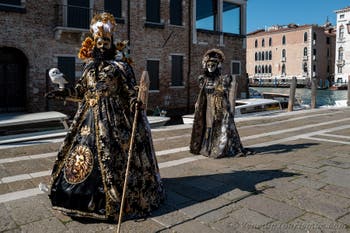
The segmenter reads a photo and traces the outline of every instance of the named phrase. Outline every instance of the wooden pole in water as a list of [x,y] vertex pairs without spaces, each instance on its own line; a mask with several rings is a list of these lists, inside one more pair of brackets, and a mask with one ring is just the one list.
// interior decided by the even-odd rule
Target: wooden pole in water
[[294,103],[295,99],[295,95],[297,83],[297,78],[295,77],[293,77],[290,85],[290,90],[288,104],[288,112],[293,111]]
[[310,79],[312,80],[311,87],[311,109],[312,109],[316,108],[316,100],[317,84],[317,79],[315,78]]
[[347,106],[350,106],[350,74],[348,77],[348,81],[347,94]]

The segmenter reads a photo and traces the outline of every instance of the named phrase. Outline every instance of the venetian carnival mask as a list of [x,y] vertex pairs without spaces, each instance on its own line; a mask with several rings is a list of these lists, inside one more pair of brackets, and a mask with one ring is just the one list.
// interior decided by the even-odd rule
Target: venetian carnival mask
[[102,52],[111,48],[111,38],[107,37],[98,37],[96,40],[96,47]]
[[218,67],[218,63],[215,61],[208,61],[206,65],[207,69],[210,73],[214,72],[217,68]]
[[94,17],[91,22],[90,26],[90,30],[93,35],[94,41],[95,39],[96,47],[102,52],[111,48],[113,31],[115,30],[116,23],[114,17],[110,14],[105,12],[94,16]]
[[207,70],[210,73],[212,73],[218,70],[220,71],[222,63],[223,62],[225,58],[223,53],[221,50],[217,49],[213,48],[215,49],[211,49],[206,52],[202,60],[202,64],[203,68]]

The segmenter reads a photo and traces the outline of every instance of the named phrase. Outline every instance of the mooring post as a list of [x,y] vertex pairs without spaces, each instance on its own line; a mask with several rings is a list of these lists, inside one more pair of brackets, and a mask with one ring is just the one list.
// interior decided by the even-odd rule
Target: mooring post
[[348,79],[347,94],[347,106],[350,106],[350,76],[349,74]]
[[310,79],[312,80],[311,85],[311,109],[317,108],[316,107],[316,96],[317,92],[316,94],[317,90],[317,79],[315,78]]
[[297,78],[295,77],[293,77],[291,81],[290,88],[289,98],[288,103],[288,112],[293,111],[294,104],[295,100],[295,95],[297,83]]

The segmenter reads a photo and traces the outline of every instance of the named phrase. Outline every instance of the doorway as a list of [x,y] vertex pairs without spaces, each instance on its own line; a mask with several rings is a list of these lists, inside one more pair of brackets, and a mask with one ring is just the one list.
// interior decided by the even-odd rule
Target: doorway
[[1,87],[0,96],[0,113],[21,112],[26,111],[26,82],[27,66],[28,64],[27,59],[23,53],[19,50],[15,48],[7,47],[0,47],[0,89]]

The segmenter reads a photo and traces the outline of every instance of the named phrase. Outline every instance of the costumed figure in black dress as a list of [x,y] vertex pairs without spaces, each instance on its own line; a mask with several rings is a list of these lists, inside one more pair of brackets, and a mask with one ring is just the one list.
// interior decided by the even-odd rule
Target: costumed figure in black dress
[[[130,143],[130,139],[135,109],[143,105],[137,99],[137,91],[136,82],[133,71],[127,59],[120,50],[124,43],[113,45],[113,31],[115,27],[115,21],[113,15],[106,13],[97,14],[92,20],[90,27],[93,38],[87,37],[83,43],[78,56],[85,62],[82,76],[74,88],[57,90],[48,93],[48,97],[66,100],[76,99],[80,101],[78,109],[68,132],[60,149],[52,171],[49,197],[54,208],[68,215],[106,220],[118,219],[123,190],[123,186]],[[147,215],[153,209],[158,207],[164,198],[164,191],[154,150],[150,128],[144,111],[139,111],[138,120],[132,154],[128,184],[125,201],[124,216],[128,218],[138,217]]]
[[203,58],[202,63],[204,70],[203,74],[199,76],[200,91],[195,106],[194,121],[192,131],[190,146],[190,152],[194,154],[200,154],[205,156],[214,158],[240,156],[244,156],[253,151],[243,148],[234,120],[234,109],[230,106],[234,106],[230,101],[234,100],[231,95],[233,94],[231,85],[232,83],[232,75],[221,75],[221,66],[224,59],[224,55],[222,51],[218,49],[211,49],[206,52]]

